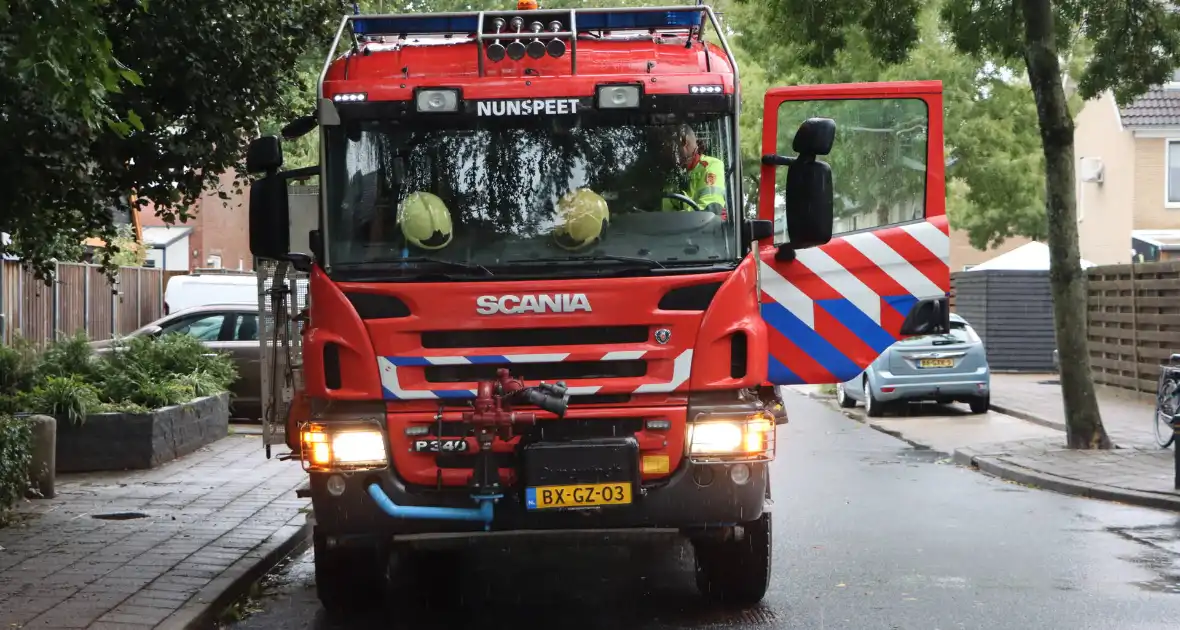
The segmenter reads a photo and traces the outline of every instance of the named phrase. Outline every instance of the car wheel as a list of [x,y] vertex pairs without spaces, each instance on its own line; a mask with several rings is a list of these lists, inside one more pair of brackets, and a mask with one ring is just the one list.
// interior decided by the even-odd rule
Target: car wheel
[[969,401],[969,406],[972,414],[984,414],[990,409],[990,399],[989,395],[983,395]]
[[845,387],[843,383],[838,383],[836,386],[836,397],[838,404],[841,408],[852,408],[856,406],[856,401],[847,394]]
[[699,541],[694,543],[695,573],[698,589],[702,594],[719,603],[741,607],[749,607],[758,604],[764,597],[770,584],[772,563],[772,537],[771,514],[767,511],[757,520],[741,524],[745,533],[741,540],[711,541]]
[[877,400],[873,394],[869,380],[866,378],[864,381],[864,402],[866,414],[871,417],[878,417],[882,416],[884,412],[881,402]]

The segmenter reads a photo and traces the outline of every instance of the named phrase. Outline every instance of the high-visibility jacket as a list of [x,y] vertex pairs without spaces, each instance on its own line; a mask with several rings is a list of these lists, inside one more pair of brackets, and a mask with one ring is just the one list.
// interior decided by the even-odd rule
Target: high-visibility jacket
[[[698,155],[690,165],[686,175],[679,178],[679,182],[674,182],[665,189],[665,193],[677,193],[685,195],[696,202],[702,210],[713,204],[719,206],[712,211],[723,213],[726,206],[725,167],[720,159],[710,156]],[[662,202],[662,211],[694,211],[692,206],[676,199],[664,198]]]

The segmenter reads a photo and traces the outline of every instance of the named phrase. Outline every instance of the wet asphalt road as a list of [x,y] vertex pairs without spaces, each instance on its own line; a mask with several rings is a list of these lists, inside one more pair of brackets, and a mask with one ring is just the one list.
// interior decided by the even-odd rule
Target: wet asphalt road
[[[269,588],[235,630],[447,628],[758,628],[951,630],[960,628],[1013,629],[1175,630],[1180,627],[1180,515],[1058,495],[1007,483],[955,466],[935,452],[914,450],[901,442],[851,420],[818,401],[793,394],[787,399],[792,423],[779,429],[779,455],[775,463],[774,584],[762,606],[744,612],[708,607],[696,593],[691,572],[691,549],[669,540],[641,547],[535,544],[480,550],[427,585],[388,598],[381,607],[342,620],[328,619],[315,598],[310,551],[269,578]],[[450,577],[449,589],[436,586]]]

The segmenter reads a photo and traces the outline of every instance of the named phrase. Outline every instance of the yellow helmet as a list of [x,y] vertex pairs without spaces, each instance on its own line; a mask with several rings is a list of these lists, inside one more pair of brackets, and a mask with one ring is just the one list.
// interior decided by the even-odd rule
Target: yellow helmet
[[443,201],[436,195],[420,191],[409,194],[399,208],[397,221],[406,240],[417,247],[430,250],[442,249],[451,242],[453,233],[450,213]]
[[609,223],[609,210],[605,199],[589,189],[582,188],[571,191],[557,201],[558,226],[553,230],[554,242],[565,250],[578,250],[598,242],[605,228]]

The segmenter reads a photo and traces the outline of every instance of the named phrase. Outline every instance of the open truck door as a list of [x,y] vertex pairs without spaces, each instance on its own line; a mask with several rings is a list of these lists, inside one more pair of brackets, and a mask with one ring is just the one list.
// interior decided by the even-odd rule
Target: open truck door
[[[945,207],[942,89],[940,81],[921,81],[787,87],[768,90],[765,99],[759,218],[775,222],[773,243],[760,242],[761,311],[769,332],[768,381],[776,385],[838,383],[854,378],[894,342],[909,335],[937,333],[948,327],[949,235]],[[806,199],[791,198],[790,182],[802,182],[795,190],[807,189]]]

